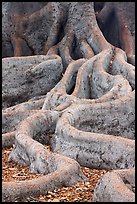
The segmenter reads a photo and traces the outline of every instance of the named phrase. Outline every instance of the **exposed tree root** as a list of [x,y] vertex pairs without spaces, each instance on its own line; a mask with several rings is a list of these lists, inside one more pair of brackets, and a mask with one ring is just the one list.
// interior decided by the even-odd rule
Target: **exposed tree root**
[[12,131],[12,133],[10,130],[10,132],[2,134],[2,145],[3,149],[5,147],[11,147],[15,142],[15,137],[16,131]]
[[[126,168],[134,167],[135,152],[134,151],[134,140],[134,93],[131,88],[126,79],[120,76],[119,80],[116,80],[116,85],[113,85],[118,76],[117,75],[113,77],[107,73],[112,55],[112,50],[108,50],[102,52],[89,60],[79,59],[69,65],[61,81],[47,94],[43,109],[55,109],[56,112],[51,111],[51,113],[43,110],[26,111],[22,110],[22,113],[31,112],[32,115],[20,123],[20,126],[17,128],[15,140],[15,146],[10,157],[16,161],[30,166],[31,171],[42,173],[50,173],[49,167],[52,164],[49,153],[46,153],[47,160],[41,160],[41,157],[45,158],[45,148],[40,144],[27,137],[29,136],[44,144],[51,144],[52,151],[65,155],[74,159],[80,163],[80,165],[97,168],[105,168],[109,169]],[[104,98],[104,91],[100,96],[100,92],[95,88],[98,81],[95,80],[98,75],[98,72],[102,77],[100,80],[104,77],[108,76],[113,88],[120,82],[122,86],[117,91],[117,98],[109,97]],[[88,76],[92,73],[95,79],[91,78],[91,82],[95,81],[95,86],[91,88],[97,93],[97,99],[86,99],[84,91],[88,90],[86,85],[87,78],[83,76]],[[76,72],[78,76],[74,78],[77,82],[73,92],[69,95],[69,90],[74,82],[69,80]],[[52,118],[48,114],[53,114],[56,113],[56,119],[54,123],[54,128],[51,128],[52,122]],[[129,73],[130,78],[134,85],[134,68]],[[48,132],[54,133],[56,127],[56,131],[52,139],[46,136]],[[103,90],[107,86],[102,83],[101,90]],[[105,92],[107,96],[110,91],[110,83],[108,88],[108,93]],[[128,63],[124,72],[129,69]],[[15,109],[11,112],[15,117]],[[14,126],[17,123],[12,119]],[[120,64],[116,63],[114,64],[116,67]],[[56,126],[56,122],[58,119],[57,128]],[[114,68],[112,64],[112,73]],[[4,114],[8,116],[9,112]],[[39,113],[34,114],[36,111]],[[48,163],[48,168],[46,166]]]
[[135,202],[135,170],[134,168],[132,169],[128,169],[116,170],[105,174],[100,180],[97,184],[97,185],[94,192],[94,200],[97,202]]
[[[94,2],[50,2],[39,4],[31,8],[31,2],[28,2],[28,11],[24,9],[27,15],[23,15],[21,11],[15,8],[15,17],[11,19],[13,23],[11,28],[4,26],[3,39],[7,47],[12,46],[13,50],[9,50],[9,55],[19,56],[21,57],[3,58],[3,82],[2,86],[3,96],[3,133],[2,137],[3,147],[14,146],[9,158],[22,164],[29,166],[31,172],[36,173],[45,174],[37,179],[17,182],[3,182],[2,191],[3,201],[13,202],[27,196],[37,196],[48,192],[60,187],[72,185],[75,183],[86,179],[80,169],[80,165],[92,168],[101,168],[114,170],[103,176],[96,188],[94,195],[95,201],[103,202],[108,201],[113,202],[117,201],[130,202],[134,202],[134,192],[131,186],[134,182],[135,152],[135,136],[134,132],[135,124],[135,78],[134,55],[134,22],[132,23],[134,13],[130,16],[126,17],[127,7],[125,3],[113,2],[97,3],[94,8]],[[116,37],[110,36],[106,26],[111,29],[110,23],[112,15],[114,17],[115,31]],[[3,23],[10,19],[8,12],[8,3],[3,4]],[[22,57],[26,51],[30,55],[34,54],[37,56]],[[127,2],[131,9],[132,14],[133,5],[132,2]],[[50,145],[50,150],[46,149],[46,144]],[[127,180],[131,184],[127,187]],[[8,28],[11,32],[8,36]],[[20,3],[21,9],[24,4]],[[126,6],[122,12],[123,5]],[[96,16],[94,9],[97,9]]]
[[[53,165],[47,175],[39,177],[39,178],[31,180],[23,181],[17,182],[19,183],[13,182],[3,182],[2,194],[3,198],[3,202],[7,201],[8,202],[12,202],[21,198],[27,197],[30,196],[35,196],[44,195],[49,191],[51,191],[57,188],[60,188],[64,186],[70,186],[75,184],[76,182],[86,180],[86,178],[82,173],[79,164],[74,160],[70,159],[70,158],[48,152],[48,150],[44,150],[45,154],[45,156],[48,155],[48,160],[50,160],[48,164],[51,165],[51,164],[51,160]],[[38,150],[42,151],[42,147]]]
[[[90,102],[97,102],[113,100],[125,95],[132,91],[130,84],[131,84],[134,89],[135,73],[131,65],[125,62],[122,58],[124,53],[118,53],[115,60],[113,61],[114,65],[110,68],[109,65],[112,55],[112,49],[106,50],[86,61],[77,60],[70,64],[66,70],[64,75],[60,81],[47,95],[42,109],[50,109],[54,108],[67,100],[83,101],[79,99],[96,99]],[[108,73],[111,69],[112,74],[114,72],[115,76]],[[72,93],[68,94],[72,88],[74,86]],[[131,82],[130,83],[125,79],[126,78]],[[79,69],[76,68],[80,65]],[[122,60],[122,65],[120,64]],[[120,74],[122,73],[123,77]]]
[[45,95],[42,95],[39,99],[35,99],[33,98],[26,102],[22,103],[12,106],[11,106],[8,108],[3,109],[2,112],[5,113],[12,111],[25,110],[38,110],[42,108],[45,98]]
[[38,112],[40,111],[38,110],[14,110],[16,111],[12,110],[14,111],[7,111],[7,112],[2,114],[2,146],[4,147],[8,147],[12,146],[15,142],[15,138],[16,130],[21,121],[22,121],[29,116],[33,115]]
[[[42,55],[40,56],[18,57],[17,59],[16,57],[10,58],[5,58],[4,57],[2,67],[3,65],[2,79],[3,77],[2,90],[3,108],[6,107],[11,106],[17,104],[15,103],[23,102],[35,96],[43,95],[47,93],[50,89],[54,87],[59,80],[61,79],[61,75],[63,70],[61,59],[59,56],[55,55],[48,55],[46,56]],[[45,86],[42,85],[44,82]]]
[[[19,130],[16,134],[15,138],[15,144],[12,152],[9,158],[19,162],[25,165],[29,165],[32,172],[38,173],[47,174],[46,176],[42,176],[41,178],[35,179],[31,181],[18,182],[18,185],[14,182],[3,182],[3,201],[9,201],[11,202],[18,198],[26,196],[35,195],[45,194],[48,190],[52,190],[58,187],[73,185],[76,182],[86,179],[82,172],[81,173],[80,167],[76,161],[60,155],[52,153],[48,150],[41,143],[48,144],[50,139],[48,135],[46,135],[49,131],[50,133],[54,131],[56,122],[59,115],[57,112],[42,111],[42,113],[35,114],[31,117],[29,117],[21,123]],[[38,142],[33,140],[32,137],[36,140],[40,141]]]
[[[120,99],[118,99],[112,102],[100,103],[89,105],[72,105],[62,116],[58,121],[56,129],[56,133],[52,139],[52,149],[56,152],[66,155],[77,160],[80,164],[84,166],[88,166],[94,168],[110,168],[108,169],[125,168],[134,167],[135,154],[134,145],[134,140],[130,140],[134,138],[134,94],[132,94],[132,99],[130,93],[129,96],[126,96]],[[125,139],[121,137],[132,138],[130,139]],[[130,100],[131,107],[128,106]]]

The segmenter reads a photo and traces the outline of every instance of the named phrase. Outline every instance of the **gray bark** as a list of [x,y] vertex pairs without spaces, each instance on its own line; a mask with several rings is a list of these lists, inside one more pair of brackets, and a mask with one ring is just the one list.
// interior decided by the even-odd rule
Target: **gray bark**
[[[31,172],[35,173],[44,174],[39,179],[17,182],[3,182],[2,190],[3,202],[11,202],[26,196],[37,196],[48,192],[60,187],[72,185],[78,182],[87,179],[82,172],[80,166],[85,166],[91,168],[107,169],[111,171],[102,177],[96,188],[94,195],[94,200],[100,202],[113,202],[117,201],[130,202],[134,202],[135,195],[134,190],[135,146],[135,56],[134,48],[135,36],[134,2],[90,2],[3,2],[2,5],[2,44],[3,55],[2,64],[2,94],[3,116],[2,121],[3,129],[3,133],[2,137],[3,147],[14,146],[9,158],[22,164],[29,166]],[[47,149],[45,145],[49,145],[51,150]],[[125,177],[128,182],[129,186],[125,181]]]

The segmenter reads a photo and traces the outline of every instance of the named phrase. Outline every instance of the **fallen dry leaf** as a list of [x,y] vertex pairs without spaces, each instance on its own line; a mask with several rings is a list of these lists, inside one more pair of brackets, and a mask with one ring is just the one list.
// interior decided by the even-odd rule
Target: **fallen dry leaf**
[[[103,175],[107,172],[106,170],[102,170],[92,169],[85,167],[81,167],[82,170],[85,175],[88,179],[88,181],[80,182],[70,187],[63,187],[59,189],[56,189],[52,191],[48,191],[47,195],[41,195],[37,197],[32,197],[26,198],[25,202],[75,202],[93,202],[93,198],[92,200],[94,189],[95,187],[97,182],[100,178]],[[43,175],[38,174],[34,174],[30,172],[28,167],[26,166],[21,165],[13,161],[8,161],[8,157],[10,153],[12,150],[12,148],[6,148],[2,150],[2,181],[17,181],[31,179],[36,178],[41,176]],[[17,201],[15,202],[19,202],[21,201]]]

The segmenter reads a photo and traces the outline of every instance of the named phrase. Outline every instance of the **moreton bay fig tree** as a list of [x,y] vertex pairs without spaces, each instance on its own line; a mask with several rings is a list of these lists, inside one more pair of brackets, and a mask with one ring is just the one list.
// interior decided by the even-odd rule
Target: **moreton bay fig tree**
[[9,159],[29,167],[30,172],[42,174],[42,176],[35,179],[16,182],[2,182],[2,196],[3,202],[10,202],[19,201],[30,196],[35,196],[44,195],[49,191],[66,186],[71,186],[78,182],[88,180],[81,170],[81,165],[90,168],[105,169],[110,170],[98,182],[94,192],[94,201],[101,202],[135,202],[135,170],[134,172],[135,164],[135,2],[2,2],[2,122],[2,142],[3,148],[13,146]]

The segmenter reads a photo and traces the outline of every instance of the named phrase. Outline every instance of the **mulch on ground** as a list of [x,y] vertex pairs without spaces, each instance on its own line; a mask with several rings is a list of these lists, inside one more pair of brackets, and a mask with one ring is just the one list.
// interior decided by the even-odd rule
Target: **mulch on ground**
[[[88,179],[88,181],[80,182],[70,187],[64,187],[60,189],[57,189],[53,191],[48,191],[48,194],[39,196],[40,197],[29,197],[24,200],[24,202],[93,202],[93,195],[95,187],[97,183],[101,176],[108,172],[107,170],[102,170],[92,169],[85,167],[81,167],[82,170]],[[29,171],[29,167],[21,165],[13,161],[8,161],[8,157],[11,151],[12,151],[12,147],[10,148],[4,148],[2,151],[2,181],[7,181],[7,182],[11,181],[15,181],[28,180],[36,178],[42,176],[41,174],[36,174],[32,173]],[[18,202],[20,201],[15,201]]]

